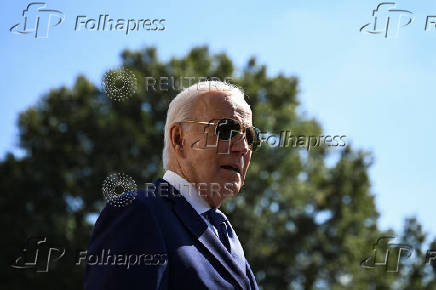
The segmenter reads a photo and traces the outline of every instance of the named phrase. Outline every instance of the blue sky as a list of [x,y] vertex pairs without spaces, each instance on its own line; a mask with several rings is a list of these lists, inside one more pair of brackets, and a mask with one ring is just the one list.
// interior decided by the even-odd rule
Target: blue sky
[[[375,163],[370,173],[378,209],[381,213],[380,226],[400,229],[405,216],[416,215],[424,226],[425,231],[436,234],[436,223],[433,206],[436,202],[436,159],[432,145],[436,143],[435,125],[436,57],[434,50],[436,43],[436,31],[424,31],[426,15],[436,15],[436,1],[397,1],[397,8],[412,11],[414,19],[411,24],[400,29],[398,37],[391,38],[359,32],[360,26],[373,21],[372,12],[380,2],[376,1],[155,1],[47,1],[47,8],[61,10],[65,16],[64,22],[50,30],[47,39],[36,39],[31,35],[18,35],[8,31],[11,26],[22,21],[21,13],[29,1],[1,1],[0,35],[2,40],[0,48],[2,60],[0,111],[1,132],[0,137],[0,157],[8,151],[19,153],[16,124],[18,113],[33,104],[50,89],[64,85],[71,86],[78,75],[83,74],[98,85],[105,70],[120,65],[120,53],[125,48],[138,49],[148,46],[156,46],[161,57],[182,56],[194,46],[208,45],[212,52],[226,52],[240,68],[252,56],[256,56],[259,63],[266,64],[270,76],[280,72],[300,77],[302,110],[322,122],[326,133],[347,135],[354,148],[373,151]],[[118,31],[73,31],[77,14],[96,19],[101,14],[108,14],[113,18],[165,18],[165,32],[135,31],[127,35]]]

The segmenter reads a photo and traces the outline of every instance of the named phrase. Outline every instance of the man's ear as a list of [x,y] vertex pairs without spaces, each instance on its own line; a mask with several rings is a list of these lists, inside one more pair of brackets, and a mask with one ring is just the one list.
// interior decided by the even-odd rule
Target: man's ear
[[179,123],[175,123],[170,129],[170,138],[171,146],[176,154],[177,155],[181,154],[184,155],[184,132],[182,127]]

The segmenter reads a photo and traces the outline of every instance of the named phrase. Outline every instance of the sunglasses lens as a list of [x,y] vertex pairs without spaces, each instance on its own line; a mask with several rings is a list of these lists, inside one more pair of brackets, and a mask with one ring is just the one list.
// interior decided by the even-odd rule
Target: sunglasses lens
[[240,131],[240,125],[237,121],[230,119],[223,119],[218,122],[216,129],[216,135],[222,140],[228,140],[233,137],[237,135]]
[[[217,123],[216,130],[216,134],[220,140],[228,140],[236,135],[240,132],[241,128],[239,122],[235,120],[231,119],[222,119]],[[250,146],[252,151],[256,150],[260,144],[260,130],[254,127],[250,127],[245,129],[245,137],[249,146]]]
[[246,137],[248,145],[251,147],[252,151],[255,151],[260,143],[260,130],[256,128],[252,127],[246,129]]
[[246,137],[248,145],[252,145],[255,139],[255,133],[253,128],[246,128]]

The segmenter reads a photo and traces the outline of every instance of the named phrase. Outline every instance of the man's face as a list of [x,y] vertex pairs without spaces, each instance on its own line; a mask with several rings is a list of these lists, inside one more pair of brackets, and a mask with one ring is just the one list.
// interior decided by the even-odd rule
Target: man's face
[[[215,125],[210,125],[191,123],[184,123],[186,130],[184,130],[184,143],[183,148],[185,156],[182,167],[183,173],[193,183],[206,183],[199,188],[200,194],[213,206],[219,206],[225,198],[238,193],[244,183],[247,170],[249,166],[252,153],[244,136],[240,133],[230,140],[219,140],[215,133]],[[194,120],[207,122],[214,120],[215,124],[219,119],[226,118],[237,120],[244,126],[252,126],[252,113],[248,106],[242,98],[233,97],[230,93],[224,92],[209,92],[204,95],[198,97],[194,110]],[[237,167],[237,172],[229,167]]]

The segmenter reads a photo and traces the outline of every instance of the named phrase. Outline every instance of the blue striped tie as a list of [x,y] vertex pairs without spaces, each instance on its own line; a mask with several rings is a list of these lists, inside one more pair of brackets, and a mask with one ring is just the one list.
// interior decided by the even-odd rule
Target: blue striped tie
[[227,224],[227,220],[223,214],[219,212],[218,212],[216,208],[212,208],[207,211],[204,214],[212,225],[217,229],[218,235],[220,240],[224,246],[225,246],[229,253],[231,253],[231,248],[229,240],[228,231],[230,231],[231,233],[230,225]]

